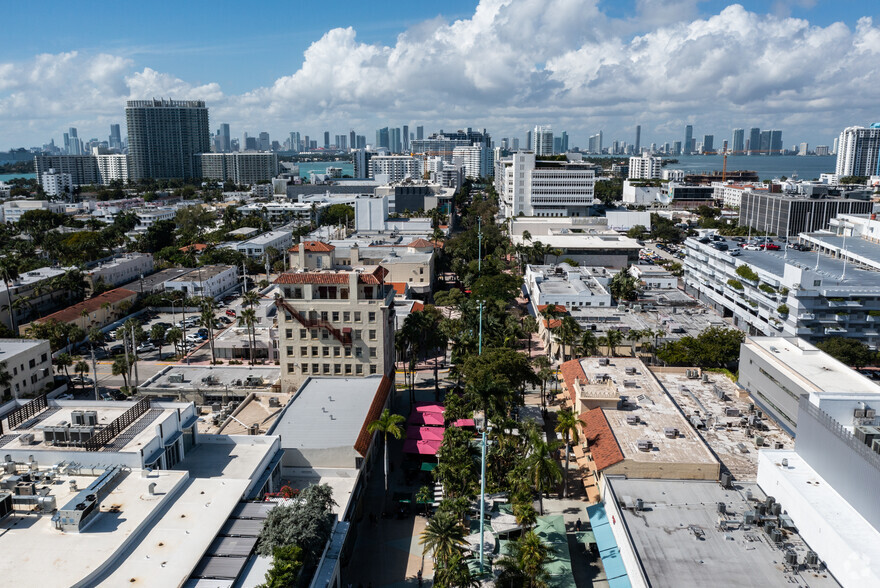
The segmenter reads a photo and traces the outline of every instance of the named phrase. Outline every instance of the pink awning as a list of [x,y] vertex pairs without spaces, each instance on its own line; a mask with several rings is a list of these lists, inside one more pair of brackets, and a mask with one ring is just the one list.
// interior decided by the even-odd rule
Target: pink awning
[[416,402],[413,409],[415,412],[426,413],[439,413],[441,414],[446,410],[442,404],[431,402]]
[[474,419],[457,419],[453,424],[453,426],[461,428],[466,427],[476,427]]
[[411,426],[407,428],[407,439],[424,440],[431,440],[442,441],[445,429],[441,427],[433,427],[431,426],[427,427]]
[[410,425],[424,425],[442,427],[445,423],[442,413],[428,412],[412,412],[407,422]]
[[408,439],[404,442],[403,451],[406,453],[424,455],[435,455],[440,448],[441,442],[436,440],[424,440]]

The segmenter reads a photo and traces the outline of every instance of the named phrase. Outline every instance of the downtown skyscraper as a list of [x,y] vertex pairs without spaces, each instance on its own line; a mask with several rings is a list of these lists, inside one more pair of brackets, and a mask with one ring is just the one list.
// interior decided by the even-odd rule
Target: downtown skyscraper
[[130,165],[130,178],[135,181],[143,178],[160,179],[185,179],[201,177],[195,154],[210,152],[210,133],[207,108],[204,101],[196,100],[179,101],[175,100],[153,99],[128,101],[125,109],[129,143]]

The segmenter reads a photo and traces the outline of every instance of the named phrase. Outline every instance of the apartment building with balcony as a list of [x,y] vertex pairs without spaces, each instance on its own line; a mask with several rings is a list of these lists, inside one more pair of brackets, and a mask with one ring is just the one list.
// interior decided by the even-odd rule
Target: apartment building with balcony
[[278,289],[278,327],[282,388],[293,393],[307,378],[314,376],[346,378],[379,375],[394,376],[394,289],[387,280],[388,272],[382,265],[348,270],[321,269],[292,271],[280,275],[274,282]]
[[[875,350],[880,344],[880,272],[873,270],[866,264],[857,264],[834,255],[833,251],[762,250],[756,251],[741,250],[739,255],[731,255],[731,251],[740,250],[736,241],[727,241],[728,250],[722,251],[714,247],[717,242],[702,243],[692,238],[685,241],[686,251],[684,280],[686,292],[696,297],[725,317],[731,318],[735,326],[750,335],[775,336],[798,336],[814,343],[833,336],[839,336],[861,340]],[[880,265],[880,245],[852,237],[849,245],[859,244],[863,256],[868,255]],[[802,243],[808,238],[817,239],[819,234],[800,235]]]

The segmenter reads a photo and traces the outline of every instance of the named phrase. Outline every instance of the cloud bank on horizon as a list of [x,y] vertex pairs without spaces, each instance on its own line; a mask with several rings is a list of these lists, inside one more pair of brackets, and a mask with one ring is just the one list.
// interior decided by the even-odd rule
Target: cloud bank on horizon
[[710,133],[725,139],[733,127],[783,128],[786,146],[801,140],[828,144],[845,126],[871,123],[876,115],[876,92],[880,78],[880,30],[868,16],[851,28],[840,22],[821,27],[778,11],[761,15],[734,4],[711,16],[697,16],[696,0],[639,0],[636,16],[614,19],[601,12],[596,0],[482,0],[471,17],[451,22],[438,18],[420,23],[399,34],[393,45],[359,43],[354,27],[329,29],[292,63],[293,73],[242,94],[226,94],[218,83],[192,83],[118,55],[77,51],[37,55],[25,61],[0,62],[0,148],[41,144],[72,126],[80,128],[80,137],[105,136],[111,123],[124,123],[124,100],[157,97],[207,100],[213,128],[228,121],[236,134],[266,130],[280,140],[292,129],[314,136],[324,130],[342,134],[353,128],[371,142],[375,127],[423,123],[428,131],[476,126],[489,128],[495,137],[519,136],[535,124],[551,123],[557,131],[568,130],[573,145],[586,145],[588,135],[603,129],[606,143],[618,138],[632,142],[634,125],[642,124],[642,143],[681,139],[684,124],[695,124],[695,136]]

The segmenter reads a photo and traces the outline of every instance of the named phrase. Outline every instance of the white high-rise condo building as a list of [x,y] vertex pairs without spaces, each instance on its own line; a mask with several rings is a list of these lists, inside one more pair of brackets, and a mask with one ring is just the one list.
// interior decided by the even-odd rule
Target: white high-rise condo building
[[631,179],[660,179],[662,168],[662,158],[658,157],[653,157],[646,153],[641,156],[629,158],[629,173],[628,177]]
[[463,166],[465,169],[465,173],[468,178],[477,179],[489,175],[491,156],[491,152],[478,143],[471,146],[458,146],[453,149],[453,163],[458,166]]
[[370,158],[368,164],[369,174],[369,178],[375,178],[379,175],[383,174],[388,175],[388,182],[398,182],[408,178],[417,179],[421,177],[421,159],[413,156],[394,155],[392,156],[374,156]]
[[594,203],[595,166],[585,162],[538,160],[534,151],[519,151],[510,157],[501,159],[496,163],[495,176],[495,186],[500,197],[501,209],[508,218],[521,215],[530,216],[588,216],[590,206]]
[[41,175],[40,182],[46,195],[49,196],[56,196],[73,193],[73,186],[71,175],[67,173],[58,172],[54,169],[50,169]]
[[547,155],[551,155],[554,153],[553,146],[553,133],[551,125],[545,125],[543,126],[536,126],[534,130],[535,154],[539,156]]
[[880,123],[875,122],[869,127],[848,127],[840,135],[836,145],[837,159],[836,173],[840,176],[868,176],[880,174]]

